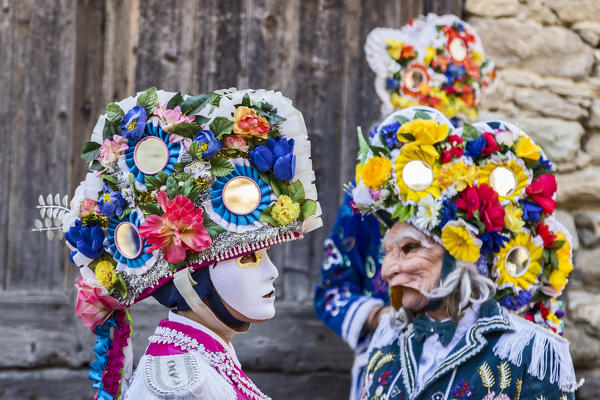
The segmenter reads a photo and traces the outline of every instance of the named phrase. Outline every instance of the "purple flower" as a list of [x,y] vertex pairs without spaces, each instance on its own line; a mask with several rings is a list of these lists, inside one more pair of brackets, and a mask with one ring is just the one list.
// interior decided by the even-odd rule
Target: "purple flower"
[[525,201],[520,201],[523,208],[523,214],[522,218],[527,221],[538,222],[540,218],[543,209],[540,205],[533,203]]
[[448,222],[455,219],[456,217],[457,208],[455,203],[447,199],[443,201],[443,207],[441,211],[441,221],[439,225],[440,229],[444,227]]
[[116,215],[121,215],[126,204],[124,199],[119,191],[112,191],[108,185],[109,184],[104,184],[104,191],[98,200],[97,204],[102,214],[108,217],[112,217]]
[[202,149],[204,144],[206,144],[206,149],[202,150],[202,156],[206,158],[212,158],[216,153],[222,149],[222,143],[216,139],[212,131],[210,130],[201,130],[194,136],[193,141],[199,143]]
[[146,111],[144,107],[137,105],[127,112],[123,117],[120,125],[120,129],[122,133],[122,136],[132,140],[139,140],[143,135],[147,117]]
[[393,123],[383,126],[380,132],[385,142],[386,146],[390,148],[394,148],[398,143],[397,132],[401,125],[398,121],[393,122]]
[[[81,220],[76,220],[75,225],[71,227],[65,235],[65,239],[79,252],[91,259],[97,259],[104,251],[103,243],[104,239],[104,235],[99,225],[98,224],[88,225],[84,226]],[[71,262],[74,262],[73,257],[77,251],[71,251],[70,258]]]
[[530,303],[532,295],[527,291],[521,291],[516,297],[513,295],[508,295],[499,300],[499,303],[504,307],[510,310],[517,310]]
[[477,138],[467,141],[465,147],[465,154],[469,157],[474,159],[480,156],[482,151],[486,146],[486,141],[484,135]]
[[482,241],[481,253],[486,254],[494,254],[498,252],[504,245],[510,239],[505,236],[501,235],[498,231],[492,231],[483,234],[480,238]]

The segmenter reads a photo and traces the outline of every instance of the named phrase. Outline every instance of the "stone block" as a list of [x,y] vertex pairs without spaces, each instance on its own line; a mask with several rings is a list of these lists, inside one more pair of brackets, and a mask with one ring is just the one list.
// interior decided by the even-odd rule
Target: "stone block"
[[593,47],[597,47],[600,42],[600,22],[585,21],[579,22],[573,25],[572,27],[582,38],[585,41]]
[[513,16],[517,14],[519,10],[519,0],[497,0],[493,1],[485,0],[466,0],[465,5],[465,10],[469,13],[479,16],[488,17],[500,17]]
[[595,98],[597,99],[594,99],[590,108],[590,113],[589,118],[587,122],[588,127],[600,128],[600,98]]
[[600,21],[600,3],[596,0],[555,0],[547,1],[544,2],[554,11],[562,21],[569,23],[575,23],[581,21]]
[[591,167],[568,174],[561,174],[557,175],[557,184],[558,186],[557,201],[560,206],[579,207],[584,203],[588,203],[597,205],[600,200],[600,167],[592,166]]
[[568,101],[562,97],[547,90],[537,90],[526,88],[516,88],[514,101],[519,106],[544,116],[555,117],[568,120],[577,120],[583,117],[587,116],[587,110]]

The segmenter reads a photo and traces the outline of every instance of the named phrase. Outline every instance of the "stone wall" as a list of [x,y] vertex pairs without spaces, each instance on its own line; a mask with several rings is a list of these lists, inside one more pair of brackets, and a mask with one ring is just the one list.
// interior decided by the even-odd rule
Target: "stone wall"
[[586,378],[586,383],[578,392],[577,399],[597,399],[600,392],[600,0],[466,0],[466,17],[482,38],[486,51],[496,64],[498,73],[496,83],[487,93],[482,106],[481,119],[502,118],[517,123],[541,145],[557,169],[559,218],[575,235],[575,269],[565,297],[567,315],[566,336],[571,342],[571,349],[579,378]]

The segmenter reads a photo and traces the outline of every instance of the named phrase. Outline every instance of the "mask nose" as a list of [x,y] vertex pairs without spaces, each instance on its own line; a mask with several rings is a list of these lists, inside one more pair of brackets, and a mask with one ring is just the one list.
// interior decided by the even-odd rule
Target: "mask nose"
[[261,268],[263,269],[266,279],[273,281],[278,278],[279,274],[277,269],[270,259],[268,255],[267,250],[260,250],[260,254],[262,262],[261,263]]

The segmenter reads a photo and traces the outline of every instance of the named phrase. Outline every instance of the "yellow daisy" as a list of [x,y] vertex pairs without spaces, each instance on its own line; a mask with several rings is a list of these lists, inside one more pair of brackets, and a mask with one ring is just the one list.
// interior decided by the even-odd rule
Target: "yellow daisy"
[[480,247],[482,242],[477,238],[462,224],[457,221],[450,221],[443,227],[441,237],[445,248],[454,258],[475,263],[480,257]]
[[429,194],[434,198],[440,197],[442,188],[437,178],[439,167],[436,161],[440,156],[432,145],[420,146],[413,143],[403,146],[394,163],[397,178],[396,183],[399,195],[403,201],[407,201],[415,203]]
[[523,168],[515,160],[509,159],[500,164],[489,162],[485,165],[479,168],[479,173],[478,180],[479,184],[485,183],[492,187],[498,194],[500,202],[507,201],[514,201],[524,195],[525,189],[530,182],[528,177]]
[[493,268],[497,284],[499,288],[509,287],[520,288],[526,290],[532,285],[538,284],[538,278],[542,269],[540,261],[542,258],[543,247],[536,245],[533,241],[531,235],[524,233],[519,233],[504,246],[498,254],[496,263]]

